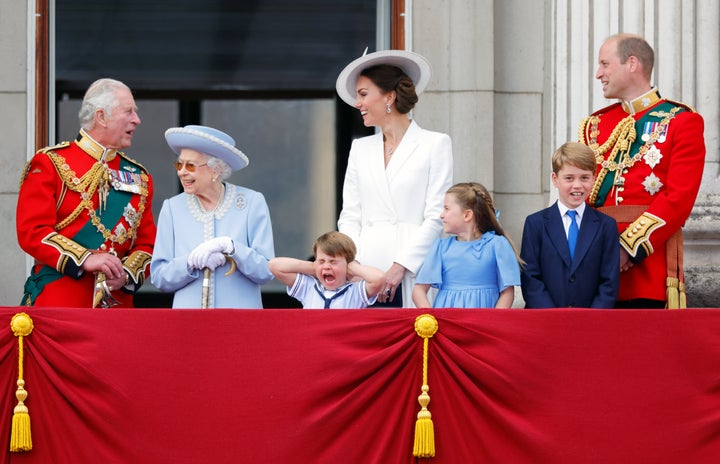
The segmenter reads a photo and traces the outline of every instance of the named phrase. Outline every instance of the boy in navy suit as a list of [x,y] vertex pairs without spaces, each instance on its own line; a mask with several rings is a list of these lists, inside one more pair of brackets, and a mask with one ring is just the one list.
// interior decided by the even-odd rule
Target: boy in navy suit
[[526,217],[522,239],[521,256],[526,265],[521,275],[521,288],[527,308],[577,307],[598,308],[614,308],[619,286],[619,268],[618,232],[614,219],[594,209],[586,204],[595,180],[596,164],[594,152],[584,144],[570,142],[563,144],[552,156],[552,181],[558,192],[559,199],[554,205]]

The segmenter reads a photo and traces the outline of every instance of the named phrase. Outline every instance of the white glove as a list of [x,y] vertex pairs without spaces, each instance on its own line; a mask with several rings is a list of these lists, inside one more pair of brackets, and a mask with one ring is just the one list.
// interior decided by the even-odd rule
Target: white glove
[[222,254],[220,253],[233,254],[234,252],[234,244],[231,238],[223,236],[212,239],[202,243],[192,250],[188,257],[187,263],[190,268],[202,269],[207,266],[211,254],[215,253]]
[[226,261],[226,256],[222,253],[218,252],[214,252],[208,256],[208,259],[203,267],[208,267],[210,270],[214,270],[218,267],[223,265]]
[[234,254],[235,250],[234,244],[231,238],[226,236],[221,236],[204,242],[201,246],[207,246],[209,250],[231,255]]

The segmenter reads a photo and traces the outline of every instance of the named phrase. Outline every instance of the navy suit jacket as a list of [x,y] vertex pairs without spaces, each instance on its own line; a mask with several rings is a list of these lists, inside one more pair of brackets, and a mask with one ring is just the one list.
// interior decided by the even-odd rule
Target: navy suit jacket
[[557,203],[526,218],[522,239],[521,256],[526,265],[521,276],[521,286],[526,308],[578,307],[597,308],[614,308],[619,288],[619,245],[617,224],[614,219],[590,207],[586,206],[579,230],[574,259],[571,259],[563,223]]

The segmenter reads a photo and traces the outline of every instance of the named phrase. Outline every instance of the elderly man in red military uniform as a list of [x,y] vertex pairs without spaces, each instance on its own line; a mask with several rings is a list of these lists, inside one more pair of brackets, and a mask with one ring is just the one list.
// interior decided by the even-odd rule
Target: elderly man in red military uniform
[[152,180],[145,168],[120,151],[130,146],[135,129],[141,123],[131,90],[124,83],[111,79],[100,79],[92,84],[85,94],[79,116],[81,128],[75,141],[44,148],[28,162],[22,176],[16,213],[17,233],[20,246],[36,260],[25,286],[22,305],[85,307],[133,306],[133,296],[148,275],[156,230],[151,207],[153,189]]
[[597,178],[588,202],[616,219],[620,230],[621,274],[617,307],[668,308],[685,307],[681,228],[690,214],[700,186],[705,156],[703,118],[688,106],[662,98],[657,88],[652,87],[650,82],[654,59],[653,50],[641,36],[628,34],[620,34],[609,37],[600,48],[596,78],[601,82],[605,98],[616,98],[621,101],[596,112],[581,122],[578,139],[595,150],[597,165]]

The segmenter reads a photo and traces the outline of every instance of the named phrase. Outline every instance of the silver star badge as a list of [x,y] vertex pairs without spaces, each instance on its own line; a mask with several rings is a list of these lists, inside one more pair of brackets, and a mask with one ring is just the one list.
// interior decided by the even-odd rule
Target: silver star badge
[[654,144],[646,153],[643,157],[646,164],[652,169],[658,165],[663,156],[658,148]]
[[651,195],[655,195],[661,188],[663,184],[657,176],[653,172],[648,176],[647,176],[642,184],[647,192]]

